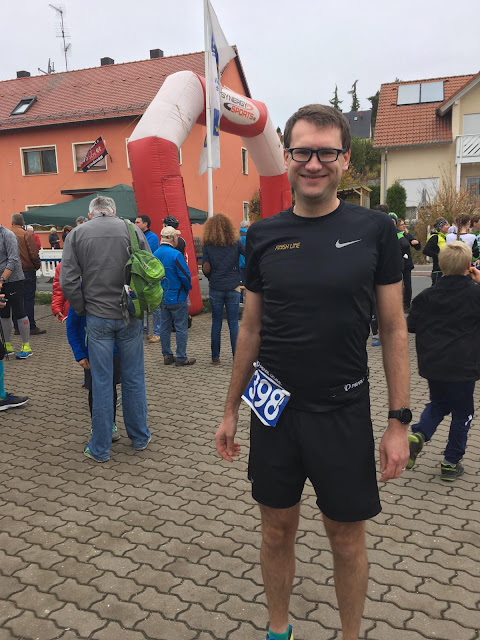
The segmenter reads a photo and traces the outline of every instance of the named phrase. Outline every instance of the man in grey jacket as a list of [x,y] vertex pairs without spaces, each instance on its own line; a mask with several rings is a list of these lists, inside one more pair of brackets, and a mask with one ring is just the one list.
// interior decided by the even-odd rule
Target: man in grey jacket
[[[79,315],[86,315],[88,346],[88,362],[92,375],[92,393],[93,397],[92,430],[90,440],[84,450],[86,456],[98,462],[106,462],[110,457],[111,438],[113,419],[113,351],[116,344],[120,361],[123,412],[125,427],[135,450],[144,450],[152,438],[147,423],[144,358],[141,321],[131,316],[129,324],[124,323],[121,303],[124,280],[124,267],[129,257],[130,239],[129,231],[124,221],[116,217],[116,205],[111,198],[99,196],[91,201],[89,208],[90,221],[73,229],[65,241],[60,272],[60,285],[73,310]],[[149,245],[141,231],[135,227],[140,248],[149,251]]]
[[24,307],[24,277],[17,238],[13,232],[0,225],[0,293],[5,294],[6,305],[0,311],[1,322],[5,340],[6,354],[13,354],[13,349],[10,342],[13,325],[12,320],[12,311],[17,319],[22,342],[21,351],[16,354],[16,359],[25,359],[32,355],[29,343],[30,329],[30,323]]

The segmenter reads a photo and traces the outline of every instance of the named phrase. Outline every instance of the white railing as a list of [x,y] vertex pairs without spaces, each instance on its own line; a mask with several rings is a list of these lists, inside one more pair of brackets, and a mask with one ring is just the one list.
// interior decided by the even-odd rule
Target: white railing
[[36,272],[37,276],[43,275],[50,278],[54,276],[56,265],[61,262],[62,256],[62,249],[42,249],[38,251],[41,262],[41,268]]
[[468,135],[464,135],[457,138],[457,163],[480,162],[480,134],[472,134]]

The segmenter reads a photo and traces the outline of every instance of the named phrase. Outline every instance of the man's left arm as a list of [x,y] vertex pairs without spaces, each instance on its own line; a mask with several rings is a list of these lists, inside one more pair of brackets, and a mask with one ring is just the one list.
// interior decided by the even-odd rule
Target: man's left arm
[[[406,324],[402,306],[402,282],[392,284],[376,286],[376,297],[377,313],[382,344],[383,362],[388,389],[389,409],[396,410],[409,406],[409,356]],[[380,481],[384,482],[390,479],[399,477],[405,468],[409,457],[408,434],[408,425],[402,424],[399,420],[390,418],[379,447],[380,457],[380,470],[382,474]]]
[[85,315],[85,301],[83,296],[81,282],[82,270],[78,261],[75,249],[75,244],[73,240],[74,232],[72,232],[66,236],[62,256],[62,265],[60,271],[60,285],[64,296],[78,315]]

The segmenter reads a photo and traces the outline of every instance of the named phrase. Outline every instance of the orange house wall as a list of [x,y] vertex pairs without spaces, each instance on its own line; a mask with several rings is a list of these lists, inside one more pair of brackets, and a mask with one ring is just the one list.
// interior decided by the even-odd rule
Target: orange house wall
[[[83,123],[52,126],[5,132],[0,134],[0,222],[9,228],[12,213],[24,211],[27,205],[54,204],[72,200],[75,196],[61,194],[61,189],[94,189],[121,184],[132,184],[131,172],[127,164],[126,138],[130,136],[139,118],[124,118]],[[259,187],[258,172],[249,158],[248,175],[242,175],[241,156],[242,141],[239,137],[220,132],[221,168],[213,171],[214,212],[225,212],[238,228],[243,216],[243,201],[249,201]],[[203,210],[207,210],[207,175],[198,176],[199,159],[205,136],[205,127],[196,124],[182,147],[182,172],[188,205]],[[75,172],[72,144],[93,141],[100,135],[105,139],[109,154],[106,171]],[[56,145],[58,174],[22,176],[21,148]],[[245,93],[235,64],[232,60],[222,77],[222,83],[240,93]],[[201,226],[193,225],[194,235],[201,236]]]

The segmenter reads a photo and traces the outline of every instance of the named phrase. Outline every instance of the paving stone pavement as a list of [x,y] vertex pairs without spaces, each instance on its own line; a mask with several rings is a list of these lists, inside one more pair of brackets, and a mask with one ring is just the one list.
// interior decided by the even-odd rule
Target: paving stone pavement
[[[212,368],[209,358],[210,316],[195,317],[190,334],[188,354],[197,357],[197,365],[183,369],[163,366],[160,346],[145,344],[150,427],[154,437],[145,452],[133,452],[119,416],[120,441],[112,446],[112,460],[99,466],[81,454],[90,429],[86,390],[81,388],[82,371],[74,361],[66,341],[64,325],[56,323],[45,306],[37,306],[38,322],[48,334],[31,338],[34,356],[25,361],[6,360],[6,389],[31,396],[28,406],[0,414],[0,640],[14,639],[171,640],[263,640],[267,618],[259,564],[259,520],[246,477],[248,442],[248,411],[242,407],[239,434],[243,454],[232,466],[218,459],[212,437],[222,414],[231,365],[226,332],[223,338],[222,366]],[[467,473],[452,485],[440,482],[439,467],[447,431],[446,421],[419,458],[415,469],[381,487],[383,512],[368,524],[370,579],[361,638],[368,640],[419,640],[425,638],[467,640],[480,639],[480,526],[479,421],[474,419],[464,464]],[[304,495],[297,547],[297,566],[291,608],[296,640],[332,640],[341,638],[332,574],[332,558],[310,486]],[[369,347],[373,418],[377,441],[385,424],[386,388],[381,363],[381,349]],[[417,419],[427,396],[427,384],[416,375],[412,337],[412,406]]]

